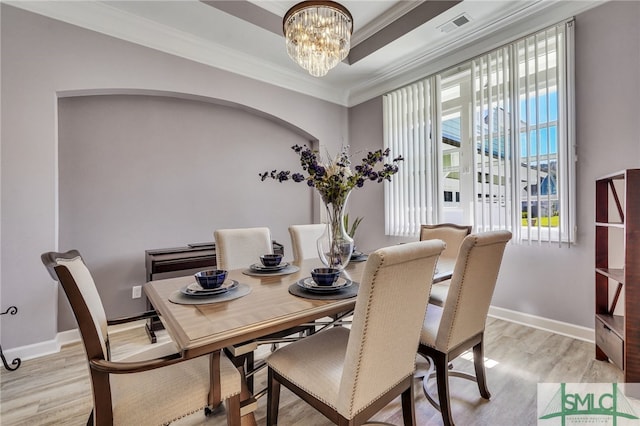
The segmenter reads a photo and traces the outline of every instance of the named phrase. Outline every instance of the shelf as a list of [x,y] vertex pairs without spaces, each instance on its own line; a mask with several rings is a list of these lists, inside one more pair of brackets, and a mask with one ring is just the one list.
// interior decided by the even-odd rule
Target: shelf
[[606,180],[616,180],[625,179],[626,174],[626,170],[622,170],[622,171],[617,172],[607,175],[600,177],[596,179],[597,181]]
[[[640,232],[640,169],[628,169],[604,176],[595,182],[595,311],[595,327],[596,359],[602,361],[609,360],[623,370],[625,383],[640,383],[640,377],[640,290],[640,249],[640,242],[637,238]],[[618,268],[608,268],[613,264]]]
[[596,318],[597,318],[607,327],[617,335],[620,339],[624,340],[624,324],[625,320],[623,315],[596,314]]
[[624,229],[625,227],[624,223],[610,223],[600,222],[596,222],[596,226],[613,228],[617,228]]
[[624,269],[622,268],[596,268],[596,272],[603,275],[608,277],[620,283],[624,284]]

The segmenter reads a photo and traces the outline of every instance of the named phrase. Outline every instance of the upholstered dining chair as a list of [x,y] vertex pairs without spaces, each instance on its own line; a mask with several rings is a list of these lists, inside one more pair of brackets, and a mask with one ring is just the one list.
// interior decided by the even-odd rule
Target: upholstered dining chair
[[294,262],[298,262],[304,259],[314,258],[318,258],[317,241],[326,229],[327,224],[307,224],[303,225],[292,225],[288,228],[291,239]]
[[[59,282],[67,296],[79,327],[88,361],[93,394],[93,408],[86,425],[152,425],[165,424],[203,409],[209,414],[211,402],[225,400],[228,425],[240,426],[240,406],[241,376],[232,363],[220,352],[191,359],[183,359],[172,342],[150,345],[150,350],[114,361],[110,354],[108,326],[150,317],[153,312],[116,320],[107,320],[102,303],[91,274],[77,249],[63,253],[47,252],[40,257],[53,279]],[[220,387],[212,387],[213,380],[218,374]]]
[[[258,263],[261,255],[273,252],[270,229],[266,227],[220,229],[213,232],[216,244],[216,262],[219,269],[229,270],[249,267],[252,263]],[[258,341],[248,341],[225,348],[227,353],[236,367],[243,367],[247,374],[247,383],[249,390],[253,392],[254,373],[264,365],[256,365],[254,352],[258,347]],[[305,331],[307,327],[298,327],[268,336],[267,336],[273,348],[277,347],[276,341],[289,335]]]
[[[306,259],[319,258],[317,246],[317,241],[323,234],[327,228],[327,224],[305,224],[303,225],[292,225],[288,228],[291,239],[294,262],[298,262]],[[321,320],[314,323],[320,326],[326,325],[327,323],[338,324],[337,320],[338,316],[333,316],[325,321]],[[342,314],[339,324],[350,324],[350,316]],[[315,333],[315,327],[309,327],[308,333]]]
[[259,257],[264,254],[273,253],[273,249],[270,230],[266,227],[257,227],[253,228],[219,229],[214,232],[216,247],[216,261],[218,269],[230,270],[249,267],[252,264],[259,262]]
[[281,383],[338,425],[360,425],[401,394],[404,425],[415,425],[413,390],[413,375],[415,368],[415,353],[412,349],[417,348],[436,261],[445,245],[441,240],[411,243],[380,249],[369,255],[358,291],[351,330],[341,327],[329,328],[277,350],[267,359],[268,377],[267,425],[277,424],[280,388]]
[[[486,399],[491,398],[487,387],[484,367],[483,340],[486,319],[507,242],[511,239],[512,234],[508,231],[492,231],[468,236],[462,242],[445,303],[442,307],[430,304],[423,325],[418,353],[431,360],[431,369],[422,381],[426,398],[441,411],[445,425],[453,425],[449,392],[449,376],[463,377],[477,382],[481,396]],[[449,362],[471,348],[473,349],[475,376],[460,372],[450,371]],[[439,405],[428,392],[427,381],[435,375],[437,382]]]
[[[453,270],[461,244],[465,237],[471,233],[472,226],[460,225],[449,223],[442,223],[430,225],[422,225],[420,232],[420,241],[431,239],[439,239],[445,242],[446,247],[441,255],[438,263],[440,268],[446,268],[449,270]],[[450,283],[450,279],[433,285],[430,297],[430,303],[442,306],[446,298]]]

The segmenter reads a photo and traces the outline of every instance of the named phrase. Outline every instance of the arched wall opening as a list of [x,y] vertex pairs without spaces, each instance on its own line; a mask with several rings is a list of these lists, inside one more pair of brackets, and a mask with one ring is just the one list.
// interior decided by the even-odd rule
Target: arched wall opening
[[[144,250],[212,241],[214,229],[259,226],[269,227],[275,240],[284,244],[287,257],[292,257],[287,227],[292,224],[312,223],[316,216],[312,192],[306,185],[290,182],[260,181],[258,173],[268,170],[299,170],[299,160],[290,147],[296,144],[317,144],[317,139],[301,129],[267,113],[230,102],[184,94],[150,91],[65,92],[58,98],[58,162],[59,250],[79,249],[89,265],[109,317],[129,314],[145,308],[143,299],[132,299],[132,286],[145,283]],[[58,331],[75,328],[75,322],[64,296],[58,302]]]

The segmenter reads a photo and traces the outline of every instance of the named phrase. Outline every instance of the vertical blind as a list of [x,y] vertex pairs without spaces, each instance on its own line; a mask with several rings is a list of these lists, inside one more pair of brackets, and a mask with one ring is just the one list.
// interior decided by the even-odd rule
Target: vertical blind
[[[453,71],[454,76],[467,82],[459,87],[470,92],[459,95],[460,113],[470,115],[469,120],[461,119],[455,123],[462,128],[468,123],[469,128],[460,130],[458,143],[474,156],[470,173],[442,175],[442,153],[439,149],[442,140],[443,106],[440,78],[441,73],[388,94],[383,97],[384,143],[392,152],[393,156],[402,155],[405,159],[397,176],[385,186],[385,230],[388,235],[411,236],[419,232],[420,225],[441,220],[443,204],[452,205],[452,196],[443,197],[444,179],[458,179],[460,191],[472,191],[470,206],[459,203],[461,209],[472,209],[459,217],[472,219],[475,232],[507,228],[513,232],[515,242],[572,242],[574,230],[574,175],[572,22],[566,22],[536,33],[457,66]],[[453,121],[449,118],[448,129]]]
[[434,180],[430,171],[434,169],[435,161],[430,133],[431,93],[431,85],[428,79],[403,88],[383,97],[384,137],[384,146],[389,148],[395,157],[402,155],[404,159],[397,174],[393,178],[391,182],[385,182],[385,234],[390,235],[414,235],[419,232],[420,224],[430,223],[435,193],[433,186]]
[[476,232],[480,232],[499,229],[514,229],[513,203],[514,195],[508,182],[512,182],[513,155],[510,129],[514,128],[511,118],[511,90],[510,47],[505,47],[471,61],[471,85],[473,112],[471,116],[473,144],[477,147],[474,151],[474,187],[477,198],[473,204]]

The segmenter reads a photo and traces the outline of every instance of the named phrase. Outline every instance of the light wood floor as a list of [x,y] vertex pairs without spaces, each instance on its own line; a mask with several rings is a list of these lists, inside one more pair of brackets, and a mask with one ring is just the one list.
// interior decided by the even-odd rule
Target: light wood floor
[[[537,382],[602,382],[622,382],[622,373],[611,364],[595,360],[593,344],[503,321],[489,318],[487,325],[485,343],[488,383],[492,396],[489,402],[480,397],[475,383],[457,378],[451,378],[451,393],[454,420],[460,425],[536,425]],[[11,372],[2,369],[0,377],[0,422],[3,426],[18,425],[84,425],[91,408],[91,392],[85,356],[81,344],[71,344],[57,354],[23,362],[18,370]],[[279,422],[281,426],[322,426],[332,424],[304,403],[296,399],[283,387],[282,391]],[[142,327],[111,335],[115,358],[118,352],[128,352],[148,342]],[[443,424],[440,415],[424,398],[420,382],[416,379],[416,400],[417,424],[426,426]],[[397,425],[403,424],[398,399],[375,416],[372,420]],[[191,425],[221,426],[227,423],[223,414],[206,419],[203,414],[198,413],[176,422],[180,425]],[[260,399],[256,417],[258,425],[265,425],[266,397]],[[473,368],[470,360],[459,358],[454,362],[456,369],[471,372]],[[257,377],[257,388],[264,384],[266,374],[262,373]],[[427,363],[418,358],[418,369],[426,368]]]

